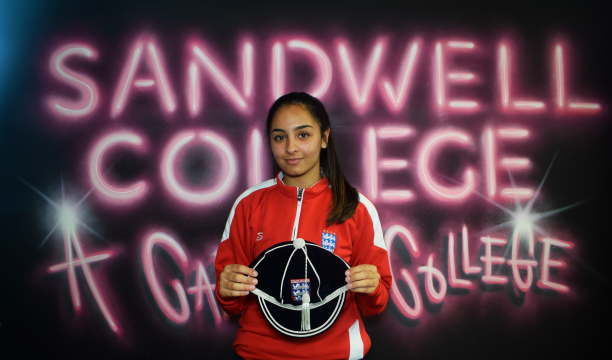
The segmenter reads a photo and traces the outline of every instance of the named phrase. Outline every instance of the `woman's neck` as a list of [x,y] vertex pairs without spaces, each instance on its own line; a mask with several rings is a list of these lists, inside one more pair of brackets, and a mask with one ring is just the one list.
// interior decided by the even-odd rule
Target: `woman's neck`
[[282,180],[285,185],[290,186],[295,186],[302,189],[310,188],[321,180],[323,178],[322,173],[318,172],[310,176],[303,175],[296,177],[292,177],[284,173]]

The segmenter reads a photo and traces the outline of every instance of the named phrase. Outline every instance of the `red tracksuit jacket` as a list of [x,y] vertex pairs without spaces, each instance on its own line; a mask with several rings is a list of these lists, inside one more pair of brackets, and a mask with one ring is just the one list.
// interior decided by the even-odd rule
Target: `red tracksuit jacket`
[[366,197],[360,194],[360,202],[353,217],[341,224],[326,225],[328,210],[332,200],[332,194],[326,177],[311,188],[303,189],[302,200],[298,200],[298,188],[284,185],[281,172],[278,177],[257,185],[247,190],[236,200],[230,213],[215,261],[216,280],[218,285],[220,274],[227,264],[238,264],[249,265],[261,252],[278,243],[291,240],[293,231],[297,231],[297,237],[321,245],[323,234],[328,238],[336,236],[336,243],[333,252],[344,259],[351,267],[362,264],[376,265],[381,278],[379,285],[372,294],[362,294],[349,291],[344,307],[335,324],[321,335],[303,339],[292,338],[279,333],[266,321],[257,304],[256,296],[252,294],[241,297],[221,297],[217,285],[215,293],[220,304],[227,313],[236,314],[243,312],[234,346],[236,353],[246,359],[360,359],[368,352],[371,342],[365,330],[359,311],[365,316],[375,315],[383,311],[387,303],[389,289],[391,285],[391,274],[381,226],[376,209]]

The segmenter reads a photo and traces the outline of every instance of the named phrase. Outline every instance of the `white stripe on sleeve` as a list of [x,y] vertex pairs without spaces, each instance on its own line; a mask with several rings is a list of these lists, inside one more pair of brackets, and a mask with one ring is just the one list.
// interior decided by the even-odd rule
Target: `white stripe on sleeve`
[[240,201],[252,193],[258,190],[270,187],[276,185],[276,178],[274,178],[261,183],[254,186],[250,188],[244,192],[238,197],[233,206],[230,212],[221,241],[222,242],[228,239],[230,235],[230,228],[235,214],[235,210]]
[[359,320],[356,320],[354,324],[349,328],[350,352],[349,356],[349,360],[356,359],[362,359],[364,356],[364,346],[363,341],[361,337],[359,325]]
[[387,250],[384,240],[381,223],[376,209],[372,202],[359,192],[359,198],[360,202],[364,204],[369,214],[373,224],[374,230],[374,237],[373,241],[374,245],[383,249]]

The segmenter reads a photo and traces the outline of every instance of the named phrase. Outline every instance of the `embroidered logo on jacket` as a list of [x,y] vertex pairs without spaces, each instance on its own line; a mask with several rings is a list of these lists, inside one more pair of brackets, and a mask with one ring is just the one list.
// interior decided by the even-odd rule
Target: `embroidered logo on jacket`
[[336,241],[337,237],[335,233],[331,231],[325,230],[324,230],[322,234],[322,239],[321,244],[323,248],[333,253],[335,249],[336,245]]
[[259,241],[263,239],[263,232],[258,232],[257,235],[256,241]]
[[291,279],[291,290],[292,298],[295,302],[302,303],[302,296],[307,293],[308,293],[310,297],[310,278],[305,279]]

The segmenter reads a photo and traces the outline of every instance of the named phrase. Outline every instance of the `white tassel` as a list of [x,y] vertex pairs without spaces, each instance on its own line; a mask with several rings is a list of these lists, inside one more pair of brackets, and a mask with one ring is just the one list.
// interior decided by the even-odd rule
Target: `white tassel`
[[310,309],[309,307],[310,297],[308,293],[306,293],[302,296],[301,325],[301,330],[304,331],[309,331],[311,330],[310,319]]

